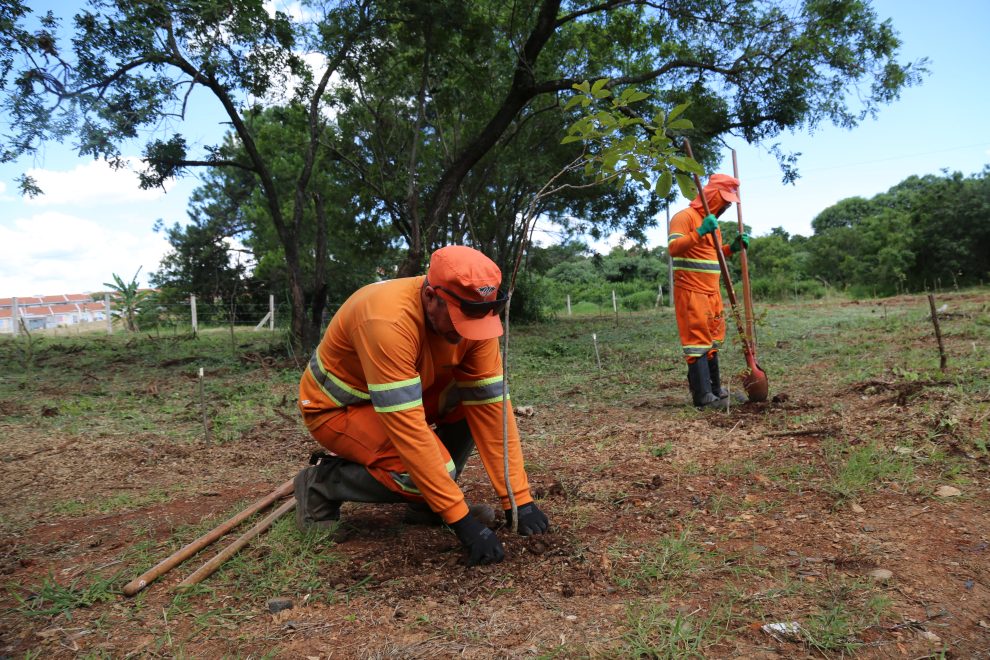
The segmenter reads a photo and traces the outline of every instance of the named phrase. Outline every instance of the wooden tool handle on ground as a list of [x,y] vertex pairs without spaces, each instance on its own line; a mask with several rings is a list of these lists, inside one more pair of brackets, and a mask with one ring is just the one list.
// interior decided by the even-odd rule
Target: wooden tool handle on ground
[[293,480],[290,479],[271,493],[217,527],[180,549],[140,576],[128,583],[123,589],[123,593],[127,596],[134,596],[155,580],[218,539],[245,520],[293,491]]
[[177,585],[176,589],[184,589],[197,584],[211,575],[226,561],[235,554],[251,540],[269,528],[279,518],[296,507],[296,501],[294,497],[288,500],[278,508],[210,560],[203,565],[187,578]]

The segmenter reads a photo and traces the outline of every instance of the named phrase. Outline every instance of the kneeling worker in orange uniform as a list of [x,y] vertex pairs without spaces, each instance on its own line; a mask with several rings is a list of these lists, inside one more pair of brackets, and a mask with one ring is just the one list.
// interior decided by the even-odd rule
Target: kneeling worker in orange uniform
[[[311,435],[332,454],[300,472],[295,481],[298,527],[325,526],[339,519],[341,501],[406,502],[422,511],[426,505],[449,525],[469,552],[468,565],[494,563],[505,558],[498,536],[471,513],[456,480],[475,446],[511,524],[511,508],[504,477],[502,367],[498,338],[503,331],[499,315],[506,303],[499,267],[479,251],[463,246],[447,246],[433,253],[427,275],[375,283],[361,288],[346,301],[332,319],[301,380],[299,407]],[[520,535],[541,534],[548,530],[548,519],[531,498],[516,424],[510,407],[508,414],[508,450],[510,482],[518,508]]]
[[[709,234],[716,234],[722,244],[717,218],[734,202],[738,202],[739,180],[724,174],[713,174],[702,191],[711,214],[704,217],[704,206],[700,196],[695,198],[688,207],[674,215],[670,222],[668,248],[673,264],[675,313],[684,356],[688,364],[688,379],[693,404],[700,408],[728,408],[728,391],[721,386],[718,351],[725,338],[725,323],[720,288],[720,268],[714,242]],[[727,258],[749,244],[749,236],[744,233],[736,237],[731,246],[722,245],[723,255]]]

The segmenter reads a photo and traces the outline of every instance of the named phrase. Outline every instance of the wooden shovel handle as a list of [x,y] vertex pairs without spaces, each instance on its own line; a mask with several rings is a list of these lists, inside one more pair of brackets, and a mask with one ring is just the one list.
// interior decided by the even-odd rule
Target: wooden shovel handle
[[140,576],[128,583],[123,589],[123,593],[127,596],[134,596],[154,581],[205,547],[211,544],[252,515],[266,508],[275,502],[293,491],[293,480],[291,479],[284,483],[271,493],[253,504],[217,527],[180,549]]
[[293,496],[278,508],[233,542],[214,557],[205,563],[192,574],[176,586],[176,589],[184,589],[197,584],[211,575],[225,562],[247,544],[251,540],[269,528],[279,518],[296,507],[297,502]]
[[[744,310],[746,325],[746,333],[753,353],[756,353],[756,342],[753,306],[748,266],[748,250],[745,244],[740,241],[741,246],[740,255],[741,276],[742,280]],[[738,226],[740,237],[745,231],[742,214],[741,196],[740,201],[736,203]],[[733,176],[739,181],[739,176],[736,151],[732,149]]]

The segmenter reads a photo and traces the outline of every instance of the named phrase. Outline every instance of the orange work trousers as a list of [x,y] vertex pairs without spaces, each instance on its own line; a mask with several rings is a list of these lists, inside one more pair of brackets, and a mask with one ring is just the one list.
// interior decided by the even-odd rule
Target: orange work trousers
[[692,363],[700,357],[714,354],[724,341],[726,329],[722,299],[720,293],[705,293],[686,289],[675,285],[674,290],[675,314],[684,357],[688,363]]
[[[378,413],[372,405],[352,405],[341,409],[311,433],[316,441],[330,452],[346,460],[363,465],[373,477],[388,489],[401,495],[409,501],[424,502],[424,497],[408,491],[412,484],[407,468],[389,437]],[[442,393],[450,381],[436,383],[422,394],[427,423],[449,425],[464,419],[463,407],[459,404],[439,420],[438,401]],[[446,464],[452,461],[450,451],[434,431],[438,446]],[[462,462],[466,460],[466,456],[454,457]]]

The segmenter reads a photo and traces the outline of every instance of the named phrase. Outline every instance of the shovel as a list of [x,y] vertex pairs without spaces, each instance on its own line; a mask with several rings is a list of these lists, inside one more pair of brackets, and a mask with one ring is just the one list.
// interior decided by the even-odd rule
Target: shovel
[[[761,402],[767,399],[769,391],[769,386],[766,373],[760,368],[755,359],[754,347],[743,323],[725,257],[722,251],[721,242],[716,232],[711,233],[725,288],[729,298],[731,311],[736,322],[742,343],[744,355],[748,368],[748,372],[743,379],[743,387],[750,402]],[[706,215],[711,214],[698,174],[693,174],[694,181]],[[690,158],[694,158],[689,142],[685,137],[684,144],[686,153]],[[743,282],[748,284],[748,278]]]

